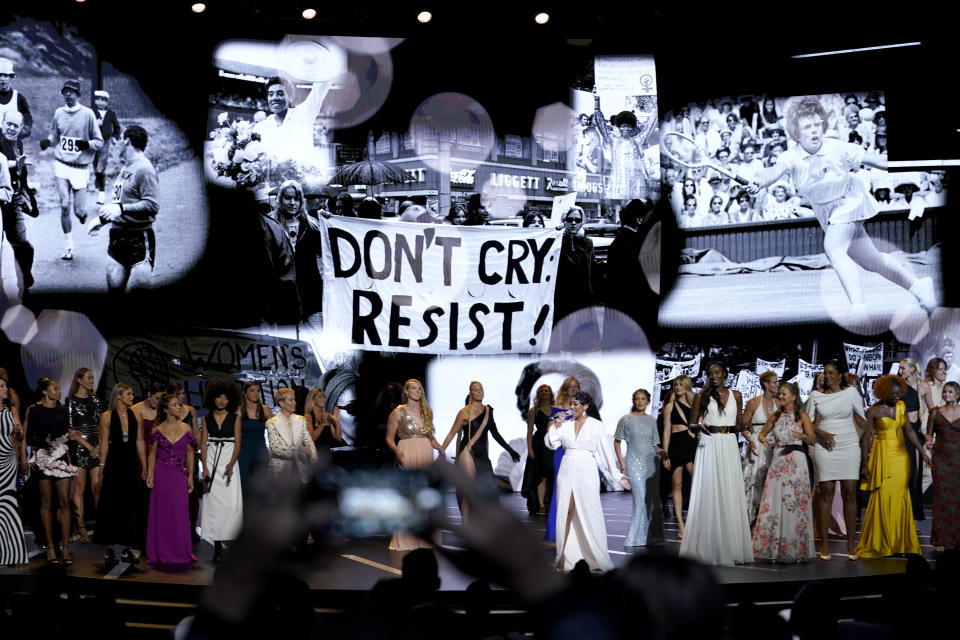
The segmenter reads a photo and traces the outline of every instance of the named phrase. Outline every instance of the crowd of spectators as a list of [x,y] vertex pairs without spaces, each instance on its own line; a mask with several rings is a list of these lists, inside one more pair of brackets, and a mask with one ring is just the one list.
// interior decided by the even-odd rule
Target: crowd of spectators
[[[785,114],[789,99],[767,96],[759,101],[749,94],[736,99],[726,98],[703,103],[692,103],[665,115],[660,133],[677,132],[689,136],[710,159],[734,174],[752,182],[763,168],[773,166],[782,153],[797,144],[785,134]],[[787,177],[754,195],[728,176],[709,168],[685,168],[664,156],[661,160],[665,194],[669,194],[671,205],[682,228],[703,227],[813,217],[814,212]],[[821,101],[830,116],[826,136],[861,145],[867,150],[887,154],[887,125],[882,94],[876,92],[821,96]],[[920,205],[927,207],[942,206],[946,200],[943,172],[890,173],[864,167],[856,173],[879,203],[881,210],[903,210]]]

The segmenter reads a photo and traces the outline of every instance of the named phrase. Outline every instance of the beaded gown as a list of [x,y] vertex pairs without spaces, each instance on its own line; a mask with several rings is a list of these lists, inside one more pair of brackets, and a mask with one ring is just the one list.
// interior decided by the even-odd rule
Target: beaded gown
[[[420,469],[428,467],[434,461],[429,434],[422,424],[406,411],[405,407],[402,405],[397,408],[397,437],[400,441],[396,444],[402,453],[403,461],[400,466],[404,469]],[[431,547],[429,543],[405,531],[398,531],[393,534],[389,546],[390,550],[401,551]]]
[[[93,394],[84,398],[74,396],[68,399],[66,405],[70,428],[80,431],[84,439],[95,448],[99,445],[99,422],[101,414],[101,405],[98,398]],[[100,458],[92,458],[88,450],[78,443],[71,441],[68,446],[72,463],[81,469],[88,469],[98,467]]]
[[645,546],[660,544],[664,542],[663,519],[659,495],[659,461],[653,448],[660,444],[659,431],[655,420],[652,416],[629,414],[622,417],[618,423],[614,438],[627,443],[625,462],[626,473],[630,480],[633,503],[633,510],[623,547],[630,552]]
[[148,447],[157,446],[148,520],[146,553],[149,563],[178,564],[191,562],[197,560],[192,551],[188,490],[187,447],[196,447],[196,440],[189,430],[174,442],[170,442],[157,428],[148,437]]

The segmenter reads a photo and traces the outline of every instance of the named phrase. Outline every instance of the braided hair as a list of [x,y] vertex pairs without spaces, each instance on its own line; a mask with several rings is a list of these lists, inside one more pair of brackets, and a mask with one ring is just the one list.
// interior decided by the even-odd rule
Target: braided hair
[[[711,397],[716,400],[720,415],[724,410],[724,404],[722,401],[719,389],[711,387],[708,382],[707,386],[701,394],[699,410],[701,417],[706,414]],[[728,369],[721,361],[715,360],[708,363],[706,368],[707,372],[711,368],[715,366],[719,367],[722,371],[725,378],[728,374]]]

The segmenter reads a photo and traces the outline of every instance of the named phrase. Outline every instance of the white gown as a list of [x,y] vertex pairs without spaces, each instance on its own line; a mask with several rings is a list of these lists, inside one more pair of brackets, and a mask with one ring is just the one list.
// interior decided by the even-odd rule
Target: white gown
[[[735,433],[713,433],[700,436],[694,465],[690,501],[684,537],[681,544],[680,555],[694,558],[706,564],[731,565],[753,562],[752,538],[748,519],[737,437]],[[733,426],[739,422],[734,394],[731,390],[722,415],[715,399],[710,399],[706,415],[700,420],[704,425]]]
[[[236,540],[242,524],[242,503],[241,482],[238,466],[234,465],[233,473],[228,484],[225,475],[227,465],[233,456],[235,444],[233,438],[212,436],[208,432],[207,445],[207,457],[203,462],[204,468],[210,470],[213,480],[210,492],[202,496],[202,504],[200,517],[201,537],[211,542]],[[239,419],[231,414],[225,418],[224,429],[232,433],[233,421]],[[204,428],[208,429],[208,419],[213,420],[209,413],[204,420]]]
[[[563,446],[564,452],[556,483],[557,503],[556,535],[557,563],[563,562],[563,570],[570,570],[581,558],[586,560],[592,570],[608,571],[614,568],[607,549],[607,538],[604,516],[600,500],[598,467],[610,483],[617,483],[622,476],[612,448],[601,422],[588,416],[577,436],[573,419],[566,422],[560,427],[548,429],[544,442],[551,451]],[[569,539],[566,538],[566,526],[571,495],[573,496],[575,512],[570,524]]]
[[743,467],[743,480],[749,521],[754,522],[757,517],[766,477],[771,461],[773,448],[765,446],[759,442],[758,437],[764,426],[768,417],[761,398],[759,405],[751,418],[751,437],[757,447],[757,455],[749,455],[749,442],[746,446],[747,452],[744,458]]

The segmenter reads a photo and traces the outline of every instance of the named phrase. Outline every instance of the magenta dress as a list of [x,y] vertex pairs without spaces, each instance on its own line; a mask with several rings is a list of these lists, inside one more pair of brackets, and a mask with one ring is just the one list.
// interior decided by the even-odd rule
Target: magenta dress
[[158,429],[154,429],[147,438],[148,447],[157,442],[156,458],[153,476],[153,487],[150,498],[147,533],[146,555],[150,563],[176,564],[196,561],[192,548],[188,495],[186,457],[187,447],[196,447],[196,441],[192,433],[188,431],[173,444]]

